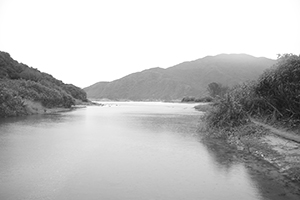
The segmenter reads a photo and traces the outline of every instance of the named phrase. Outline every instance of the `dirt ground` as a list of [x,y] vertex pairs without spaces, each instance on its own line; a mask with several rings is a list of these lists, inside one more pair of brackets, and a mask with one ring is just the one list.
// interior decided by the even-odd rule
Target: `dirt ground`
[[[239,159],[243,160],[248,168],[252,170],[254,176],[260,179],[262,184],[268,179],[273,180],[273,183],[278,185],[277,187],[285,190],[274,190],[268,191],[274,195],[271,199],[281,199],[278,197],[283,197],[287,199],[288,195],[293,195],[300,199],[300,143],[282,136],[283,135],[289,135],[296,136],[291,133],[288,133],[263,124],[251,124],[261,131],[261,133],[241,136],[233,136],[228,138],[228,143],[239,151]],[[264,178],[257,176],[260,174],[264,174]],[[266,184],[264,188],[269,188]],[[281,131],[281,135],[277,133]],[[281,191],[280,194],[277,193]]]

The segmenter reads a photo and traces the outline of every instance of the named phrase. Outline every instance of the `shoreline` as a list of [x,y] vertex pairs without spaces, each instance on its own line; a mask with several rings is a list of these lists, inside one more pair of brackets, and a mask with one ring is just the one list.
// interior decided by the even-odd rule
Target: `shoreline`
[[76,105],[69,108],[62,107],[58,107],[48,108],[43,106],[40,102],[36,102],[28,100],[24,100],[24,104],[27,115],[44,114],[51,114],[55,113],[64,112],[70,111],[74,109],[82,107],[80,105]]
[[[103,106],[104,104],[97,103],[89,101],[87,102],[80,101],[76,101],[75,105],[71,106],[70,108],[58,107],[51,108],[47,108],[43,106],[38,102],[36,102],[29,104],[25,104],[25,105],[30,111],[29,115],[36,114],[52,114],[62,112],[66,112],[71,111],[77,109],[85,108],[88,106]],[[32,106],[33,105],[35,106]]]
[[88,106],[104,106],[104,104],[92,102],[92,101],[85,102],[78,100],[76,100],[75,105],[72,106],[68,108],[64,107],[58,107],[48,108],[42,105],[41,102],[33,101],[27,99],[23,99],[23,107],[18,109],[14,109],[16,114],[12,116],[8,116],[0,117],[0,119],[3,118],[17,117],[34,115],[55,114],[55,113],[66,112],[71,111],[76,109],[85,108]]
[[258,161],[263,163],[267,163],[269,167],[267,168],[259,166],[259,163],[246,163],[251,168],[256,168],[256,170],[269,174],[273,179],[280,182],[285,186],[289,185],[290,189],[294,192],[300,195],[300,143],[289,140],[281,137],[273,133],[273,131],[265,127],[252,123],[243,126],[236,130],[242,132],[246,130],[250,125],[256,132],[249,135],[241,136],[232,136],[227,138],[226,141],[232,147],[237,149],[242,155],[242,160],[249,155],[253,156],[258,159]]
[[[286,190],[295,195],[300,196],[300,142],[298,142],[299,136],[296,136],[297,139],[287,139],[290,137],[285,137],[288,133],[263,123],[253,120],[244,125],[228,130],[214,130],[214,133],[220,132],[219,137],[211,133],[210,130],[204,130],[205,122],[202,118],[201,122],[202,124],[199,131],[204,132],[204,136],[203,140],[210,142],[215,142],[227,145],[234,151],[239,160],[246,164],[246,167],[256,172],[256,173],[264,174]],[[210,105],[205,104],[195,105],[195,109],[204,113],[210,109]]]

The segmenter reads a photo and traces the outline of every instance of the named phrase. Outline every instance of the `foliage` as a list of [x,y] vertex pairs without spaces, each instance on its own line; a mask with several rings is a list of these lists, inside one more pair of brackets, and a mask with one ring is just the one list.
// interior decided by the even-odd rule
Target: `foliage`
[[278,61],[271,69],[266,71],[260,78],[257,86],[254,91],[268,104],[264,107],[264,111],[267,115],[272,113],[274,118],[279,119],[289,119],[300,120],[300,56],[289,54],[284,55],[280,56]]
[[183,102],[195,102],[195,97],[185,97],[180,101]]
[[300,122],[300,56],[289,54],[285,54],[279,58],[277,63],[270,69],[264,72],[256,82],[250,82],[235,86],[227,92],[224,96],[216,101],[211,111],[206,114],[205,119],[206,119],[208,128],[232,128],[244,124],[248,122],[249,117],[257,117],[275,120]]
[[[13,91],[15,97],[16,96],[22,99],[29,99],[29,100],[41,102],[43,106],[50,108],[53,107],[71,107],[75,102],[74,98],[63,90],[58,90],[54,88],[50,88],[43,85],[39,83],[33,81],[19,80],[9,80],[3,81],[3,79],[0,83],[1,87],[5,89],[10,89],[8,90]],[[2,93],[6,93],[7,90],[3,90]]]
[[17,96],[16,92],[10,89],[5,88],[4,86],[0,84],[0,117],[13,116],[17,116],[26,114],[26,110],[23,104],[23,103],[22,99],[18,96]]
[[209,84],[208,85],[207,91],[208,91],[210,96],[214,98],[216,97],[220,97],[225,96],[223,95],[227,92],[228,88],[229,87],[223,86],[222,85],[222,84],[214,82],[213,82]]
[[21,65],[17,62],[11,58],[9,54],[4,52],[0,52],[0,78],[3,78],[16,79],[20,78],[20,75],[19,75],[22,71],[23,69]]
[[50,108],[53,107],[70,107],[75,104],[75,99],[78,99],[82,101],[87,101],[86,93],[82,89],[70,84],[65,84],[61,81],[46,73],[43,73],[38,70],[13,60],[8,53],[0,52],[0,117],[21,115],[26,114],[26,110],[23,104],[23,99],[29,99],[29,100],[41,102],[43,106]]
[[202,103],[208,102],[212,102],[213,100],[213,98],[209,96],[205,97],[204,97],[196,99],[195,98],[195,102],[204,102]]
[[232,89],[222,98],[217,99],[213,106],[212,110],[206,115],[207,126],[210,127],[217,128],[230,127],[234,127],[247,122],[247,113],[244,109],[243,104],[247,102],[247,97],[248,89],[247,85],[239,85]]
[[193,97],[185,97],[180,101],[183,102],[212,102],[213,100],[213,98],[208,96],[208,97],[197,98]]
[[74,98],[79,99],[83,101],[87,101],[86,94],[83,90],[73,85],[69,84],[65,84],[61,81],[56,79],[52,76],[49,74],[41,72],[35,68],[29,67],[25,64],[19,63],[11,58],[9,54],[4,52],[0,52],[0,80],[1,78],[12,79],[22,79],[39,83],[46,86],[47,87],[54,88],[57,90],[62,90],[66,92]]
[[63,87],[64,90],[69,94],[76,99],[79,99],[85,102],[87,102],[87,96],[85,91],[71,84],[64,84]]

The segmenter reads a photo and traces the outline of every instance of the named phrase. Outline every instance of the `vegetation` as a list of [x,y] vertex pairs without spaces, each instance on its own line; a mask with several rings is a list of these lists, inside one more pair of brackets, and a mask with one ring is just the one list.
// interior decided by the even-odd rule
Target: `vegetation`
[[213,82],[209,84],[208,85],[207,90],[209,94],[209,96],[201,97],[202,98],[189,97],[185,97],[180,101],[183,102],[201,102],[205,103],[207,102],[211,102],[216,98],[223,97],[225,95],[229,88],[226,86],[224,86],[220,83]]
[[263,114],[272,115],[275,119],[286,120],[293,120],[300,121],[300,56],[293,55],[289,54],[285,54],[279,58],[279,62],[272,68],[264,73],[260,78],[258,83],[255,89],[256,94],[262,98],[266,103],[263,108]]
[[210,112],[207,113],[205,117],[207,129],[231,129],[247,123],[250,117],[263,119],[273,123],[280,123],[290,127],[298,127],[300,123],[300,56],[289,54],[284,54],[278,58],[278,62],[269,69],[264,72],[257,81],[245,83],[236,86],[231,89],[222,97],[216,100],[213,107]]
[[209,96],[200,98],[190,97],[185,97],[180,101],[183,102],[204,102],[202,103],[208,102],[212,102],[213,100],[213,98]]
[[13,116],[23,115],[26,114],[26,110],[25,108],[21,97],[17,95],[17,94],[15,91],[5,87],[1,84],[0,85],[0,117]]
[[24,100],[29,100],[39,102],[46,108],[61,107],[68,108],[75,104],[75,99],[87,102],[86,93],[82,89],[70,84],[65,84],[61,81],[56,79],[49,74],[43,73],[36,69],[27,66],[12,59],[8,53],[0,52],[0,117],[15,116],[27,114],[26,109],[26,105],[24,105]]
[[224,86],[220,83],[213,82],[209,84],[207,89],[209,93],[209,94],[212,98],[221,97],[225,95],[229,88],[226,86]]

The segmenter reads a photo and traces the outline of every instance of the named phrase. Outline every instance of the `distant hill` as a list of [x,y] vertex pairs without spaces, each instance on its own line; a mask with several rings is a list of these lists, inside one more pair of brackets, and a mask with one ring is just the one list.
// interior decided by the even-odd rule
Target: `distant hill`
[[41,72],[34,68],[28,66],[13,59],[8,53],[0,51],[0,117],[16,116],[30,114],[36,112],[40,108],[46,112],[47,108],[61,107],[68,108],[75,104],[76,101],[87,101],[86,91],[71,84],[66,84],[61,81],[56,79],[49,74]]
[[88,98],[106,98],[116,100],[171,100],[181,99],[186,96],[190,96],[199,97],[205,95],[207,86],[210,82],[217,82],[227,86],[231,86],[249,80],[257,79],[263,71],[273,65],[276,61],[271,59],[260,57],[255,57],[245,54],[222,54],[215,56],[209,56],[196,60],[182,63],[166,69],[160,68],[154,68],[131,74],[120,79],[110,82],[100,82],[83,89],[87,92]]

